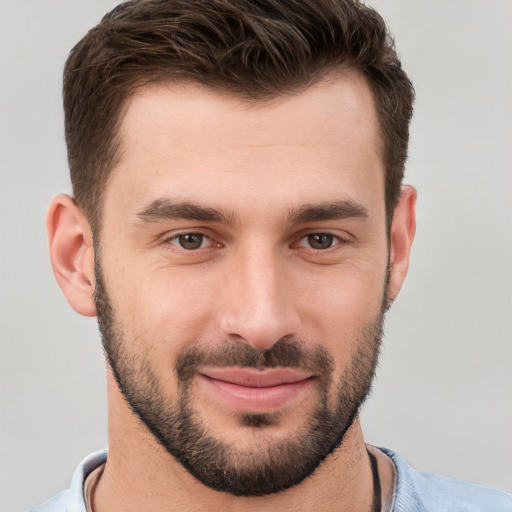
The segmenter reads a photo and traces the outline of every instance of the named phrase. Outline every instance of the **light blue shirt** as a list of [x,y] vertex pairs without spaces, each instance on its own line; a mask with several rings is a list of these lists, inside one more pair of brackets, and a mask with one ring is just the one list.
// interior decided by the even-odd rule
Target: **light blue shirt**
[[[419,472],[411,468],[405,461],[392,451],[384,448],[379,448],[391,458],[395,464],[397,475],[397,483],[394,506],[392,512],[512,512],[512,494],[503,491],[492,489],[426,472]],[[69,489],[61,492],[29,512],[86,512],[84,497],[84,483],[87,476],[96,468],[104,463],[107,458],[107,451],[103,450],[90,455],[80,464],[75,472]]]

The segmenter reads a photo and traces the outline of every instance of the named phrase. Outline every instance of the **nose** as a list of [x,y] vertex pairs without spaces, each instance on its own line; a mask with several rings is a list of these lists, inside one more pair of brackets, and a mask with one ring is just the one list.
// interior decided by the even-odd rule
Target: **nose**
[[282,338],[289,337],[298,337],[300,318],[295,303],[294,288],[291,281],[287,278],[286,265],[272,250],[264,251],[260,248],[241,252],[230,264],[223,286],[220,311],[220,329],[225,337],[249,344],[258,349],[267,349]]

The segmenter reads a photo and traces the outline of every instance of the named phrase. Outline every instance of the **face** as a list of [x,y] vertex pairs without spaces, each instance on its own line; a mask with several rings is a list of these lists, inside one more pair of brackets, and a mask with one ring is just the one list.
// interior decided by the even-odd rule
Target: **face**
[[388,254],[384,198],[384,172],[380,155],[377,121],[371,91],[360,77],[353,75],[320,83],[297,95],[266,103],[251,104],[190,85],[144,87],[130,102],[122,126],[123,156],[108,182],[100,243],[96,247],[96,309],[107,355],[120,389],[132,409],[163,446],[199,480],[213,489],[240,495],[260,495],[283,490],[304,480],[340,445],[371,385],[381,337],[383,313],[387,302]]

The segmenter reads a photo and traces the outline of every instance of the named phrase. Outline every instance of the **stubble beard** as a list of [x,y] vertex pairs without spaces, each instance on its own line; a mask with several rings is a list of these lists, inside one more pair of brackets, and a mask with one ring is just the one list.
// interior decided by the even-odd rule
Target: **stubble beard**
[[[256,349],[249,345],[227,341],[215,349],[201,347],[197,342],[177,356],[175,367],[178,383],[178,400],[171,400],[165,393],[151,363],[150,351],[154,348],[148,340],[137,343],[149,352],[130,353],[124,339],[123,326],[117,318],[105,286],[100,266],[97,261],[95,299],[99,326],[106,357],[121,392],[130,408],[164,448],[198,480],[211,489],[239,496],[261,496],[282,491],[300,483],[314,472],[328,456],[340,446],[370,391],[377,363],[383,332],[385,300],[378,316],[371,322],[361,328],[356,344],[357,348],[341,377],[333,387],[333,357],[320,345],[311,346],[298,340],[283,338],[267,350]],[[207,365],[221,367],[233,366],[262,369],[276,367],[286,367],[313,373],[316,377],[317,399],[309,418],[298,428],[293,437],[275,440],[265,436],[249,450],[218,439],[208,428],[193,405],[192,384],[197,367]],[[237,423],[251,435],[252,429],[261,432],[280,423],[281,413],[239,414]]]

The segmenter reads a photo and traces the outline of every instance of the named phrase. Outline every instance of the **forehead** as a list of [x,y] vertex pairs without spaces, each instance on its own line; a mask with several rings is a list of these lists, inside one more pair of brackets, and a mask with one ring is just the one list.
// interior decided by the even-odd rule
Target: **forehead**
[[208,202],[225,202],[240,198],[240,202],[255,196],[262,202],[292,206],[290,202],[304,203],[316,201],[315,195],[322,194],[329,200],[362,192],[362,184],[371,185],[383,196],[383,172],[378,125],[373,95],[365,80],[356,73],[341,76],[330,76],[300,93],[265,101],[252,102],[210,90],[194,84],[163,84],[147,86],[141,89],[129,100],[121,126],[122,157],[109,179],[105,204],[126,202],[126,207],[137,200],[148,200],[177,195],[182,199],[203,199]]
[[[280,96],[267,100],[251,100],[208,88],[194,83],[171,82],[162,84],[150,84],[139,89],[128,101],[122,121],[121,133],[125,151],[135,150],[142,131],[151,132],[154,137],[157,128],[162,137],[172,135],[177,146],[184,143],[196,143],[199,137],[205,152],[210,147],[218,149],[220,143],[245,145],[249,140],[266,143],[264,135],[272,143],[278,142],[305,143],[312,146],[323,141],[328,144],[350,123],[354,133],[363,129],[366,142],[378,150],[380,141],[374,138],[378,131],[374,97],[365,79],[357,73],[349,72],[342,75],[333,73],[299,93]],[[285,128],[280,135],[279,141],[275,141],[275,136],[269,128]],[[334,143],[343,143],[340,139]]]

